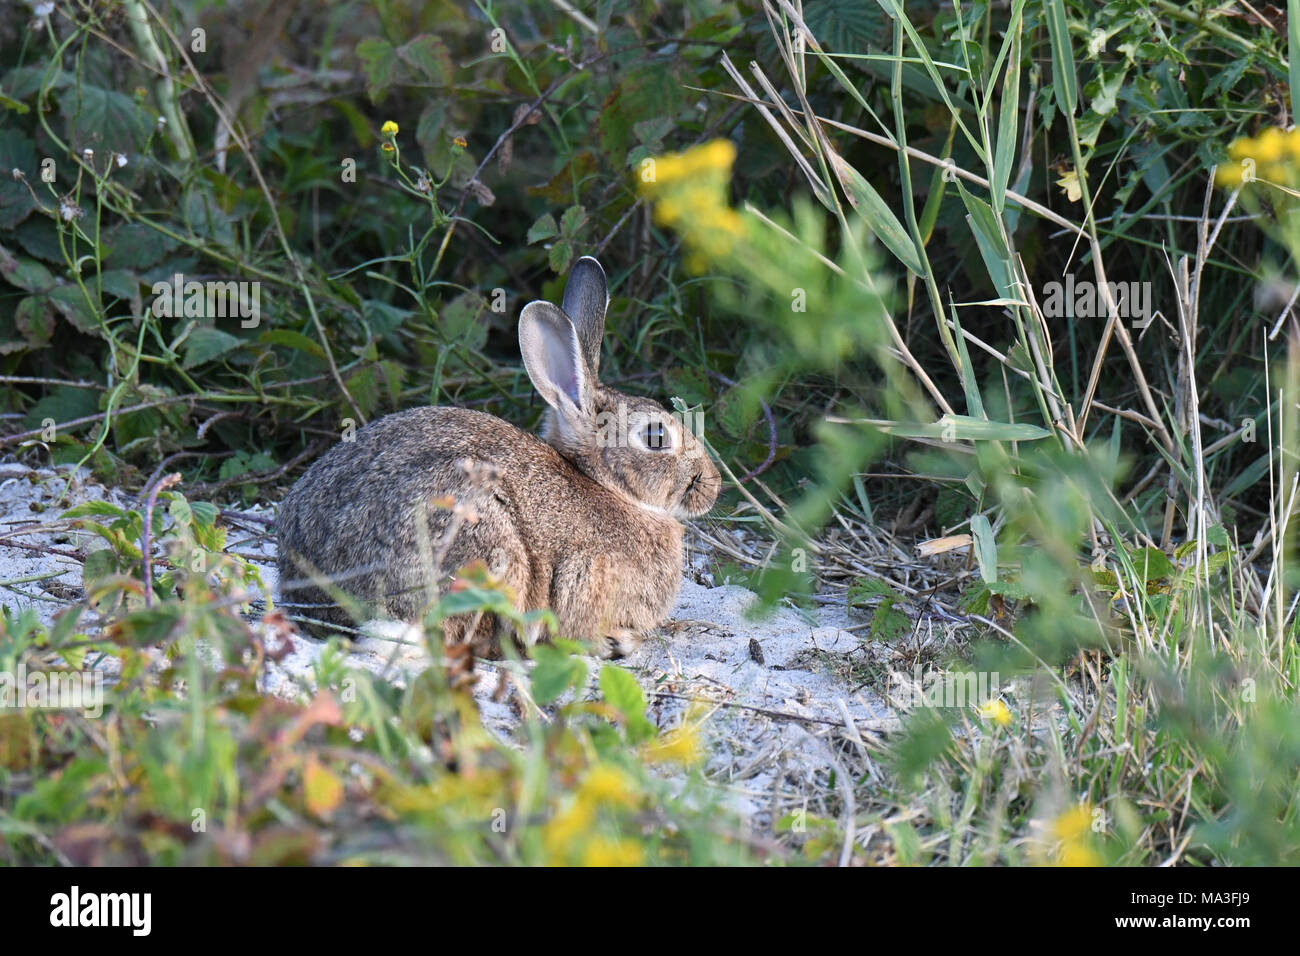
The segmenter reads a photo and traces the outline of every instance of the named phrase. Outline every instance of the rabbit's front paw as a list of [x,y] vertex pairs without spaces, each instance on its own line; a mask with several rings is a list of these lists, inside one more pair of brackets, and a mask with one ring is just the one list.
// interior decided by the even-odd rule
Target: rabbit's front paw
[[613,659],[620,659],[628,656],[638,648],[642,642],[642,635],[628,629],[618,628],[600,639],[597,650],[602,658]]

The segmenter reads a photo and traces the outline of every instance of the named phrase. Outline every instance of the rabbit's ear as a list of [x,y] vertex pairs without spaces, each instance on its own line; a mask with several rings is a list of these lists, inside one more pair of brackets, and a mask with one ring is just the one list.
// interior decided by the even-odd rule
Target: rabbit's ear
[[522,311],[519,323],[520,350],[529,377],[538,393],[557,413],[562,424],[577,427],[592,415],[592,387],[578,337],[573,324],[558,307],[551,303],[539,300],[529,303]]
[[571,269],[562,301],[562,309],[570,318],[577,332],[583,355],[593,375],[598,374],[601,343],[604,332],[606,311],[609,299],[605,272],[597,260],[589,255],[578,259]]

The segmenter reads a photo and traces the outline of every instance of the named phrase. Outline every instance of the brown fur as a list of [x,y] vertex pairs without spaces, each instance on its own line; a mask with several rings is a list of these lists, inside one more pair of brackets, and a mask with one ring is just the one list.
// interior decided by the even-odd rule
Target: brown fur
[[[488,414],[458,408],[426,407],[391,415],[368,425],[314,463],[284,498],[277,517],[282,597],[288,602],[329,606],[304,610],[305,615],[333,623],[351,623],[353,617],[335,601],[324,581],[356,598],[370,613],[416,621],[451,574],[478,560],[513,589],[516,607],[525,612],[549,607],[558,619],[560,635],[590,641],[603,654],[626,654],[670,611],[681,583],[682,517],[703,514],[714,502],[722,480],[697,440],[653,401],[623,395],[596,383],[590,337],[598,350],[604,307],[597,318],[570,319],[554,306],[533,303],[521,319],[521,341],[534,383],[551,405],[542,440]],[[555,375],[523,328],[534,317],[544,320],[546,334],[575,335],[586,386],[572,388],[577,403],[552,395],[563,369]],[[633,440],[601,441],[597,422],[619,422],[620,405],[633,424],[653,415],[672,435],[672,451],[649,450]],[[493,654],[504,627],[488,615],[444,621],[449,638],[470,641],[478,654]],[[599,294],[604,297],[604,275],[595,264],[577,307],[589,313],[597,290],[591,275],[599,272]],[[446,505],[453,497],[459,518]]]

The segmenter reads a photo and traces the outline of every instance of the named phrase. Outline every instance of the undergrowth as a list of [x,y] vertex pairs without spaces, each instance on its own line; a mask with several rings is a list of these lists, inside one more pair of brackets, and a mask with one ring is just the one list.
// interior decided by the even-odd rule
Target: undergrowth
[[[936,4],[865,0],[556,5],[542,2],[263,4],[58,2],[0,24],[0,447],[34,464],[87,465],[102,480],[143,493],[138,508],[91,505],[64,515],[101,544],[84,550],[85,595],[45,624],[7,581],[0,671],[97,668],[112,676],[102,717],[36,709],[0,714],[0,856],[12,862],[278,862],[743,863],[762,859],[905,863],[1297,863],[1300,724],[1291,519],[1296,475],[1295,208],[1300,149],[1291,127],[1297,48],[1277,7],[1061,0]],[[923,596],[963,621],[962,640],[935,668],[997,676],[997,694],[970,706],[905,708],[900,728],[854,742],[843,764],[854,780],[821,774],[823,816],[742,822],[702,771],[707,726],[653,727],[636,679],[612,664],[598,671],[562,641],[517,668],[520,729],[508,744],[483,727],[468,689],[474,662],[440,643],[435,606],[426,633],[432,666],[404,685],[347,669],[336,644],[296,702],[265,695],[262,684],[292,622],[255,604],[256,569],[226,551],[218,505],[273,499],[306,461],[374,416],[424,402],[476,406],[528,427],[539,415],[513,345],[515,315],[531,297],[555,298],[571,261],[590,252],[611,274],[609,383],[705,409],[707,442],[730,482],[710,525],[763,531],[768,558],[746,581],[770,603],[804,604],[818,587],[824,528],[838,521],[885,523],[963,555],[947,589]],[[865,641],[893,643],[926,605],[886,575],[857,583],[850,599],[873,615]],[[232,283],[243,311],[190,304],[187,282]],[[500,606],[489,580],[446,595],[456,608]]]

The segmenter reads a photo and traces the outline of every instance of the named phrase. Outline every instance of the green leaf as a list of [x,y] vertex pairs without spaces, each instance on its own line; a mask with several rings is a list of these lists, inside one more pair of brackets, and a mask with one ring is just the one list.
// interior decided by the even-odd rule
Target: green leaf
[[100,284],[104,292],[128,301],[138,299],[140,292],[140,279],[136,274],[124,269],[110,269],[102,272],[99,278]]
[[847,598],[850,606],[860,608],[871,608],[871,625],[868,638],[873,641],[891,641],[911,631],[912,625],[907,616],[896,608],[901,596],[896,590],[884,582],[874,578],[859,577],[849,586]]
[[632,674],[623,668],[607,663],[602,668],[599,680],[600,690],[606,701],[625,716],[644,713],[645,700],[640,686]]
[[248,474],[254,474],[274,468],[277,462],[268,455],[262,452],[249,453],[241,451],[233,456],[224,460],[219,470],[219,478],[224,479],[238,478]]
[[1288,57],[1289,79],[1292,109],[1293,115],[1296,108],[1295,104],[1300,103],[1300,0],[1288,0],[1287,6],[1288,14]]
[[601,670],[599,681],[601,693],[605,700],[623,716],[633,743],[649,739],[656,733],[655,726],[644,717],[646,702],[641,687],[633,675],[626,670],[608,663]]
[[568,689],[579,686],[586,679],[587,669],[584,661],[565,650],[547,645],[539,645],[533,649],[534,667],[531,680],[533,697],[540,705],[554,702]]
[[559,230],[552,214],[548,212],[543,215],[534,222],[527,232],[526,243],[531,244],[559,235]]
[[961,415],[945,415],[933,423],[910,423],[888,422],[877,426],[882,432],[904,438],[937,438],[947,441],[961,440],[978,441],[1032,441],[1049,437],[1052,432],[1028,423],[1013,423],[989,421]]
[[1129,553],[1138,574],[1144,582],[1150,582],[1168,577],[1174,573],[1175,569],[1168,556],[1158,548],[1148,547],[1142,549],[1134,550]]
[[161,232],[142,223],[123,223],[108,231],[104,241],[106,248],[105,261],[112,269],[142,270],[154,265],[160,261],[177,246],[176,242]]
[[924,276],[925,272],[915,246],[903,225],[876,191],[861,174],[834,151],[828,152],[832,167],[851,205],[873,233],[903,265],[919,276]]
[[1020,13],[1024,0],[1020,0],[1019,8],[1013,14],[1009,29],[1009,55],[1002,90],[998,127],[998,138],[994,148],[994,168],[990,193],[995,214],[1001,215],[1017,145],[1017,130],[1018,126],[1021,48],[1021,34]]
[[917,707],[904,719],[902,736],[895,741],[891,756],[896,772],[912,786],[935,761],[949,753],[953,743],[952,734],[941,709],[932,707]]
[[451,85],[453,73],[453,64],[446,44],[439,37],[423,34],[416,37],[397,50],[397,55],[404,63],[413,68],[427,86],[444,87]]
[[[69,144],[77,154],[88,147],[99,153],[116,152],[127,154],[138,152],[144,145],[154,125],[154,121],[133,98],[117,92],[82,83],[66,87],[60,94],[59,101],[60,110],[67,120]],[[97,168],[102,168],[105,157],[96,162]]]
[[891,587],[879,579],[867,577],[858,577],[849,587],[847,594],[848,603],[852,607],[866,607],[871,600],[882,599],[893,602],[897,600],[897,594]]
[[348,376],[345,380],[346,387],[364,416],[370,417],[379,401],[378,384],[373,368],[365,367],[357,370]]
[[1010,254],[996,215],[989,205],[971,194],[958,179],[956,184],[960,195],[968,211],[967,221],[990,277],[1000,297],[1010,300],[1020,300],[1017,288],[1011,277]]
[[17,129],[0,129],[0,229],[9,229],[26,219],[36,207],[29,184],[13,179],[10,170],[21,169],[30,181],[37,177],[38,171],[34,142]]
[[875,610],[872,616],[869,634],[872,641],[893,641],[911,632],[912,624],[908,617],[894,606],[894,602],[882,602]]
[[[364,319],[376,337],[381,337],[390,334],[410,318],[412,314],[410,310],[398,307],[373,299],[367,299],[362,302],[362,311]],[[322,349],[321,355],[323,359],[324,354]]]
[[91,515],[125,517],[128,513],[123,509],[106,501],[93,500],[81,503],[63,512],[60,517],[66,519]]
[[576,239],[579,232],[587,220],[587,214],[585,208],[581,205],[574,205],[566,209],[562,216],[559,224],[561,233],[567,238]]
[[[15,325],[27,345],[33,348],[38,348],[50,342],[54,326],[54,316],[48,300],[42,297],[28,296],[19,301],[14,318]],[[9,351],[13,350],[3,347],[11,344],[21,348],[21,343],[5,343],[0,346],[0,351]]]
[[231,216],[222,207],[213,190],[205,183],[193,185],[187,189],[182,199],[181,210],[184,221],[195,234],[214,239],[224,243],[234,241],[234,231]]
[[558,274],[565,273],[574,255],[574,250],[572,245],[568,240],[562,239],[553,244],[549,251],[548,259],[552,270]]
[[633,131],[638,141],[644,146],[656,151],[661,148],[664,139],[678,124],[670,117],[659,117],[633,123]]
[[98,319],[98,312],[87,300],[86,295],[81,288],[75,285],[62,285],[54,288],[49,294],[49,301],[62,316],[79,331],[85,334],[99,336],[101,331]]
[[55,285],[54,277],[45,266],[33,259],[13,256],[4,246],[0,246],[0,275],[9,283],[28,293],[48,293]]
[[51,390],[49,394],[35,403],[24,416],[24,425],[28,428],[41,428],[45,420],[50,419],[57,423],[80,419],[94,414],[99,409],[95,390],[64,386],[60,386]]
[[309,354],[315,358],[324,360],[325,356],[323,349],[317,341],[299,332],[288,329],[273,329],[262,333],[259,337],[259,342],[270,345],[278,345]]
[[206,526],[213,526],[220,515],[220,509],[215,505],[209,502],[198,501],[190,503],[190,508],[196,523]]
[[49,70],[48,64],[18,67],[8,72],[4,78],[3,85],[10,96],[23,101],[38,92],[45,81],[47,72],[49,72],[49,90],[58,89],[66,86],[76,78],[72,74],[59,68]]
[[486,342],[488,330],[487,325],[481,318],[487,310],[488,302],[476,292],[471,291],[459,295],[444,307],[439,316],[439,324],[447,339],[461,342],[472,351],[480,349]]
[[396,51],[392,44],[381,38],[374,37],[361,40],[354,49],[362,64],[362,68],[368,80],[368,95],[372,102],[377,105],[382,102],[391,86],[396,82],[399,64]]
[[187,528],[192,524],[193,512],[189,503],[182,495],[174,494],[168,508],[168,513],[175,521],[178,527]]
[[211,327],[197,327],[190,333],[185,342],[185,351],[182,368],[189,369],[220,357],[241,346],[244,342],[238,337]]
[[834,2],[804,4],[804,21],[826,51],[833,53],[861,53],[871,47],[880,48],[886,45],[889,35],[888,19],[880,5],[873,0],[834,0]]
[[415,133],[416,141],[424,155],[425,162],[437,179],[445,175],[452,160],[451,151],[451,135],[445,124],[447,120],[447,103],[441,98],[436,98],[426,106],[420,114]]
[[976,553],[982,580],[990,584],[997,580],[997,544],[991,525],[986,516],[981,513],[971,517],[970,525],[976,546]]
[[986,585],[989,592],[1009,600],[1020,601],[1028,599],[1030,595],[1028,590],[1020,580],[1003,580],[990,583]]
[[1053,69],[1053,84],[1057,101],[1065,113],[1074,114],[1078,104],[1078,87],[1065,8],[1064,0],[1043,0],[1052,53]]
[[627,150],[634,145],[634,126],[639,122],[666,117],[676,117],[685,104],[686,96],[683,85],[672,67],[658,64],[649,64],[644,66],[634,66],[624,73],[618,85],[601,104],[596,126],[600,147],[611,165],[617,168],[625,168]]

